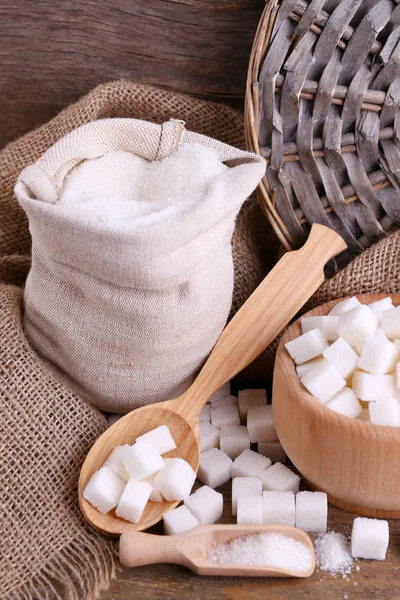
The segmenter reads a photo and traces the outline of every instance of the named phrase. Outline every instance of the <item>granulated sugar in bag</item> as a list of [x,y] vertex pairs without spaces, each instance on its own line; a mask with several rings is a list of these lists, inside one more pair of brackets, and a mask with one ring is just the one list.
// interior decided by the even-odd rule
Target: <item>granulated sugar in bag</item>
[[181,121],[170,121],[161,125],[134,119],[104,119],[86,124],[62,138],[35,163],[25,168],[20,175],[14,192],[28,217],[32,241],[32,264],[24,294],[24,331],[32,347],[70,388],[96,407],[109,412],[125,412],[139,406],[176,397],[187,389],[217,340],[226,322],[232,302],[233,278],[231,239],[237,213],[264,173],[265,160],[202,135],[186,131]]

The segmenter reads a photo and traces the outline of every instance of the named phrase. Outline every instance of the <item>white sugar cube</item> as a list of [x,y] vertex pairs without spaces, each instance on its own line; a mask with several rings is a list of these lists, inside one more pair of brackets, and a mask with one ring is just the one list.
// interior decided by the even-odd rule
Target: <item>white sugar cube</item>
[[253,406],[249,407],[247,417],[247,427],[251,443],[273,441],[278,439],[273,419],[272,406],[270,405],[266,405],[264,406]]
[[317,358],[302,364],[303,365],[299,365],[295,366],[297,375],[300,379],[307,373],[315,366],[320,363],[323,362],[323,358]]
[[125,445],[121,446],[116,446],[111,452],[104,463],[103,462],[103,467],[107,467],[113,471],[123,479],[127,482],[129,479],[129,475],[126,470],[123,464],[123,459],[129,455],[131,447],[130,445]]
[[189,464],[184,459],[176,458],[167,460],[165,466],[156,476],[154,480],[154,485],[162,494],[167,501],[182,500],[189,496],[196,478],[196,473]]
[[164,468],[164,460],[159,453],[151,443],[144,440],[142,440],[135,443],[130,449],[129,453],[122,460],[123,464],[131,479],[141,480]]
[[341,377],[346,379],[358,368],[359,356],[344,339],[340,338],[324,351],[323,355],[326,360],[334,366]]
[[368,407],[371,423],[378,425],[395,426],[400,426],[400,403],[394,398],[379,399],[377,402],[370,402]]
[[280,491],[290,491],[297,493],[299,489],[300,477],[291,471],[291,470],[281,463],[275,463],[266,470],[258,474],[258,477],[262,483],[263,490]]
[[381,316],[383,312],[392,308],[393,308],[393,303],[391,298],[389,297],[384,298],[384,299],[368,304],[368,306],[374,313],[378,319],[379,321],[381,318]]
[[247,427],[243,426],[228,426],[221,426],[220,433],[220,449],[228,455],[233,460],[237,458],[244,450],[250,448],[250,440]]
[[173,450],[177,447],[168,427],[166,425],[162,425],[140,436],[136,440],[136,442],[146,441],[152,445],[157,451],[161,455],[162,455]]
[[355,307],[360,305],[360,304],[359,300],[355,297],[351,297],[335,305],[328,314],[330,315],[328,316],[340,316],[342,315],[349,310]]
[[282,463],[286,462],[287,458],[286,454],[282,446],[279,441],[274,441],[270,442],[259,442],[257,447],[258,453],[264,456],[269,458],[273,463],[278,462]]
[[125,488],[126,482],[113,471],[107,467],[102,467],[91,476],[83,492],[83,497],[93,506],[103,514],[105,514],[116,507]]
[[369,409],[367,408],[365,410],[364,408],[358,416],[357,419],[363,422],[370,422]]
[[222,451],[213,447],[212,449],[208,450],[200,455],[200,461],[197,476],[202,483],[213,488],[218,487],[228,481],[231,477],[231,468],[232,460]]
[[381,339],[388,340],[388,338],[384,332],[383,332],[382,328],[378,326],[374,334],[374,337],[377,338]]
[[200,448],[202,453],[212,448],[219,448],[220,440],[220,430],[215,427],[210,423],[206,422],[200,422],[199,426],[200,436]]
[[164,532],[167,535],[184,535],[199,525],[199,523],[195,516],[192,514],[186,506],[182,505],[163,514]]
[[385,560],[389,541],[389,525],[387,521],[367,518],[358,517],[354,519],[351,538],[351,553],[354,558],[358,558],[380,560]]
[[203,486],[183,501],[185,505],[201,524],[213,524],[222,516],[223,508],[223,495],[217,492],[213,489],[207,486]]
[[376,401],[380,399],[392,398],[394,389],[394,376],[389,374],[381,375],[374,375],[361,371],[356,371],[353,376],[352,383],[352,388],[358,399],[365,401]]
[[237,524],[263,524],[263,500],[261,495],[253,495],[251,496],[239,496],[237,499]]
[[237,477],[232,479],[232,515],[236,517],[237,511],[237,501],[238,497],[243,496],[249,496],[258,495],[262,498],[262,484],[259,478],[251,477]]
[[376,337],[367,338],[364,344],[359,361],[359,369],[378,375],[388,373],[392,371],[400,357],[400,348],[394,343],[388,340],[380,339]]
[[139,522],[151,493],[152,489],[152,485],[148,482],[145,481],[129,480],[121,497],[115,512],[116,516],[117,516],[133,523],[139,523]]
[[373,336],[377,328],[378,320],[373,311],[365,305],[359,305],[347,311],[341,316],[337,325],[337,330],[340,336],[351,346],[356,346],[363,343],[367,338]]
[[200,417],[199,418],[200,422],[210,422],[211,418],[211,410],[209,405],[205,405],[202,409],[200,413]]
[[301,321],[301,326],[303,334],[313,329],[319,328],[325,336],[326,340],[331,341],[335,341],[339,336],[336,327],[339,321],[339,316],[314,316],[312,317],[304,317]]
[[232,478],[237,477],[252,477],[257,476],[260,472],[265,470],[271,466],[272,462],[270,459],[249,449],[245,449],[234,461],[231,468],[231,474]]
[[265,389],[245,389],[239,391],[238,397],[240,418],[242,423],[246,424],[247,414],[249,406],[255,406],[266,405],[267,401],[267,395]]
[[295,525],[295,496],[293,491],[285,491],[281,492],[273,491],[263,491],[263,524],[273,524],[284,525],[294,527]]
[[211,407],[211,424],[215,427],[219,428],[224,425],[240,425],[239,411],[237,406],[228,405],[228,406]]
[[328,507],[327,494],[323,492],[319,492],[301,491],[296,496],[296,527],[306,532],[325,533],[327,529],[327,523]]
[[214,402],[219,399],[227,396],[230,395],[230,383],[228,382],[219,388],[208,400],[208,402],[212,404]]
[[337,393],[333,398],[326,403],[326,406],[332,410],[350,418],[354,418],[358,417],[361,413],[363,409],[352,389],[345,387]]
[[325,359],[302,377],[301,381],[304,387],[317,399],[324,404],[329,400],[346,385],[346,381],[338,372],[333,364],[332,364]]
[[212,407],[212,409],[223,406],[238,406],[238,399],[236,396],[232,395],[228,395],[213,402]]
[[381,318],[381,326],[385,334],[392,340],[400,338],[400,306],[386,310],[382,313]]
[[158,503],[162,502],[164,498],[163,497],[160,491],[156,488],[154,484],[154,480],[156,476],[156,473],[143,480],[151,484],[152,488],[149,498],[150,501]]
[[302,364],[322,354],[328,346],[327,340],[321,330],[317,328],[318,329],[313,329],[285,344],[285,347],[296,364]]

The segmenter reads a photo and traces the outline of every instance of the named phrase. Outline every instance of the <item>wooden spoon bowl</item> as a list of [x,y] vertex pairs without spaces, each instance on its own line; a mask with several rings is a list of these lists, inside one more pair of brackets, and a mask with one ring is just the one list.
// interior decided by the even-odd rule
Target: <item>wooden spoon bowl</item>
[[[285,347],[287,342],[301,335],[300,318],[286,332],[279,345],[275,362],[273,386],[273,411],[276,429],[281,442],[289,458],[312,488],[328,492],[329,502],[339,507],[361,515],[380,518],[400,518],[400,427],[379,426],[346,417],[331,410],[314,398],[302,385],[296,373],[295,366]],[[318,307],[302,316],[317,316],[327,314],[342,298]],[[366,294],[357,296],[360,302],[367,304],[388,296],[388,294]],[[395,306],[400,305],[400,295],[390,295]]]

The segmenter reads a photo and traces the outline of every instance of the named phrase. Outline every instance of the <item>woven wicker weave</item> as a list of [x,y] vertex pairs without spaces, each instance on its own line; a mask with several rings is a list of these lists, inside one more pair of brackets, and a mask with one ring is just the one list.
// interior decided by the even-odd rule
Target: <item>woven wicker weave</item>
[[259,200],[275,231],[286,249],[296,248],[304,243],[312,223],[317,222],[333,227],[347,242],[349,251],[338,264],[344,264],[351,257],[378,240],[400,222],[400,5],[390,0],[282,0],[268,1],[256,34],[249,66],[246,94],[246,136],[248,148],[266,158],[268,163],[266,174],[258,190]]

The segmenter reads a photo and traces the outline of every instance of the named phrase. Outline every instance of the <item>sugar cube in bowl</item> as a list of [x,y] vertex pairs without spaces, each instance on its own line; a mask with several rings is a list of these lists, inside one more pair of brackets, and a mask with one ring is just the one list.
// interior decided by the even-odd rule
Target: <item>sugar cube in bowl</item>
[[[362,515],[383,518],[400,518],[400,480],[397,467],[400,463],[400,427],[373,424],[359,418],[350,418],[330,409],[327,405],[315,399],[303,386],[296,372],[296,365],[284,345],[302,335],[301,318],[329,315],[335,306],[347,299],[341,298],[315,308],[304,315],[288,328],[280,343],[275,360],[272,400],[274,422],[279,439],[289,458],[312,488],[328,493],[330,502],[340,507]],[[400,295],[376,294],[366,294],[355,297],[364,306],[390,297],[394,307],[400,306]],[[392,314],[385,317],[384,311],[377,316],[379,329],[384,323],[387,332],[397,332]],[[346,335],[352,343],[348,319],[346,323]],[[386,365],[376,367],[381,371],[391,367],[389,357]],[[346,380],[347,389],[351,388],[352,374]],[[368,323],[368,338],[372,331],[372,318]],[[388,310],[392,310],[390,302],[386,301]],[[359,305],[353,301],[353,307]]]

